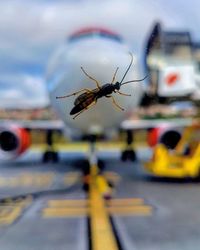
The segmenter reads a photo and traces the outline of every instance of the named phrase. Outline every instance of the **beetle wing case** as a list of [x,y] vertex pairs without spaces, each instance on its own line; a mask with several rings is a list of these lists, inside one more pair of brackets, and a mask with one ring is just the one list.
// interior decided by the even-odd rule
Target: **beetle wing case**
[[70,115],[73,115],[79,112],[83,109],[81,106],[77,105],[78,106],[74,106],[70,112]]

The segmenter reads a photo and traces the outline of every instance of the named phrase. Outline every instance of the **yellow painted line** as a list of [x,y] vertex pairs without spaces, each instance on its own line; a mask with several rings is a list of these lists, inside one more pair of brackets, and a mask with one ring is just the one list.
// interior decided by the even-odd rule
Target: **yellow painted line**
[[121,179],[120,175],[114,172],[106,171],[104,174],[105,178],[110,181],[113,181],[114,183],[118,183]]
[[5,202],[0,204],[0,225],[8,224],[12,224],[22,213],[24,208],[28,206],[32,201],[32,197],[31,196],[24,199],[23,198],[21,199],[15,200],[9,199],[5,200]]
[[22,208],[20,207],[12,207],[8,212],[7,208],[5,208],[6,210],[6,214],[7,212],[6,216],[5,214],[2,216],[0,216],[0,225],[3,224],[11,224],[20,216],[22,212]]
[[[102,150],[105,151],[105,149],[112,150],[112,149],[115,150],[117,149],[120,150],[124,149],[127,145],[125,139],[124,141],[120,141],[106,142],[100,142],[96,143],[96,147],[98,150]],[[135,142],[130,145],[132,147],[142,147],[148,145],[144,142]]]
[[[53,148],[55,151],[64,150],[71,152],[77,151],[78,152],[87,152],[89,149],[89,144],[85,143],[68,143],[64,144],[66,143],[61,144],[59,143],[60,144],[55,144],[54,143]],[[45,144],[39,144],[35,145],[37,144],[31,146],[31,150],[36,151],[43,151],[47,149],[47,145]]]
[[20,180],[14,177],[0,177],[0,187],[14,187],[18,186],[20,182],[18,181]]
[[11,187],[9,188],[17,187],[38,186],[46,186],[44,187],[51,185],[55,176],[55,174],[53,173],[41,173],[43,174],[37,173],[24,173],[17,176],[9,177],[0,177],[0,187]]
[[61,207],[57,208],[45,208],[42,212],[43,216],[46,217],[74,217],[83,216],[87,216],[89,211],[88,212],[88,208],[70,208]]
[[108,185],[107,181],[104,176],[100,175],[97,175],[96,178],[96,184],[99,192],[101,196],[106,195],[111,195],[112,191],[112,188]]
[[[87,216],[90,212],[90,215],[97,216],[101,218],[103,216],[103,221],[105,221],[105,216],[111,215],[124,216],[148,216],[152,215],[153,210],[152,206],[146,205],[143,204],[144,200],[139,198],[125,199],[115,199],[108,201],[104,201],[101,194],[96,186],[96,191],[98,194],[100,196],[92,200],[53,200],[48,201],[48,207],[43,209],[42,213],[44,217],[72,217]],[[99,199],[101,199],[103,204],[103,210],[101,205],[100,207]],[[102,216],[99,214],[104,211]],[[95,209],[99,210],[96,212],[93,210]],[[97,220],[94,217],[93,220]],[[109,221],[108,217],[106,220]],[[101,208],[101,211],[98,209]],[[98,206],[98,208],[94,207]],[[109,225],[106,226],[111,227]]]
[[12,203],[14,203],[14,206],[16,203],[17,206],[26,207],[32,203],[33,199],[31,195],[29,196],[28,196],[25,198],[20,199],[20,198]]
[[87,201],[89,200],[51,200],[49,201],[48,202],[48,207],[73,207],[77,208],[75,207],[80,207],[87,206],[89,202]]
[[22,186],[32,186],[33,184],[33,176],[31,174],[25,173],[24,174],[20,174],[18,177],[19,181],[19,185]]
[[55,174],[53,173],[24,173],[26,174],[22,174],[18,177],[20,178],[20,182],[21,186],[47,186],[51,185],[55,176]]
[[25,198],[19,198],[15,200],[14,200],[11,198],[4,199],[6,200],[2,203],[0,203],[0,208],[6,206],[16,206],[25,207],[29,205],[32,201],[32,196],[30,196],[32,195],[28,196]]
[[113,215],[129,216],[132,215],[136,216],[137,215],[150,215],[152,214],[152,210],[153,210],[151,206],[147,206],[143,205],[145,206],[134,206],[130,207],[132,206],[124,207],[108,207],[108,212]]
[[[53,149],[56,151],[60,151],[60,150],[72,152],[88,152],[90,147],[89,148],[89,144],[81,142],[79,143],[68,142],[70,143],[56,143],[53,145]],[[96,149],[101,151],[110,150],[123,150],[127,146],[125,142],[117,141],[115,142],[102,142],[96,143]],[[31,146],[31,150],[36,151],[43,151],[47,149],[47,145],[45,144],[35,144]],[[146,142],[134,142],[131,146],[136,148],[147,147],[147,146]]]
[[82,177],[80,173],[76,172],[72,172],[65,174],[63,179],[63,183],[66,185],[71,185],[76,182]]
[[[89,193],[90,201],[90,213],[91,223],[92,245],[92,249],[95,250],[116,250],[118,249],[116,240],[114,235],[112,229],[109,219],[109,215],[106,209],[104,201],[100,192],[99,191],[95,181],[95,177],[91,172],[92,178],[92,179],[90,183],[90,189]],[[92,169],[95,169],[96,166],[91,166]]]
[[3,206],[5,207],[0,207],[0,218],[4,218],[5,216],[9,214],[11,209],[10,208],[12,207],[8,206]]
[[112,199],[107,201],[106,204],[109,206],[126,206],[131,205],[129,206],[134,205],[139,205],[144,203],[144,200],[141,198],[129,198],[125,199],[121,198],[123,199]]

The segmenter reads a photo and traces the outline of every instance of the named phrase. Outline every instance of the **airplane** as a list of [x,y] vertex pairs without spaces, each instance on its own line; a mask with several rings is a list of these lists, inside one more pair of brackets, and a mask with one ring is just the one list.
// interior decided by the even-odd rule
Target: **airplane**
[[[132,82],[121,87],[120,91],[127,94],[131,94],[131,96],[123,96],[117,93],[113,94],[114,100],[111,98],[103,98],[99,99],[96,105],[86,110],[75,119],[69,114],[74,106],[74,102],[78,95],[71,96],[61,99],[55,99],[57,97],[74,93],[83,89],[97,89],[96,82],[97,80],[100,86],[106,83],[111,83],[116,72],[115,82],[121,81],[131,61],[130,50],[133,57],[133,64],[125,76],[124,81],[131,81],[143,78],[145,76],[139,68],[139,59],[131,50],[131,46],[123,40],[121,36],[114,32],[106,28],[98,27],[89,27],[78,30],[69,36],[66,43],[53,55],[48,65],[46,77],[47,88],[52,106],[60,116],[60,121],[0,121],[0,159],[12,159],[18,157],[30,147],[31,143],[29,129],[43,129],[47,130],[47,135],[46,139],[49,149],[43,154],[43,161],[46,162],[50,160],[58,162],[58,154],[52,148],[52,135],[55,130],[59,130],[73,138],[81,138],[85,135],[105,134],[109,137],[112,133],[112,131],[121,128],[127,131],[127,148],[122,153],[122,159],[135,159],[135,151],[129,147],[133,140],[132,134],[132,130],[145,128],[150,129],[148,137],[151,145],[155,144],[159,141],[163,141],[167,142],[169,147],[174,147],[180,138],[180,132],[174,128],[180,126],[186,126],[191,123],[191,119],[176,120],[168,123],[165,127],[166,121],[154,121],[154,123],[145,121],[127,121],[129,115],[132,110],[140,105],[145,92],[145,84],[148,84],[148,78],[141,82]],[[117,110],[115,102],[126,111]]]

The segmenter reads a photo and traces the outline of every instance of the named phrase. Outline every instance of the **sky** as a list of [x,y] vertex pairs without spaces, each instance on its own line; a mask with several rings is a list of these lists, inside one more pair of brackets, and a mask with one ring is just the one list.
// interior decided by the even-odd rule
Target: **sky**
[[199,30],[200,18],[198,11],[200,8],[200,4],[198,0],[192,0],[188,1],[178,0],[169,1],[163,0],[103,0],[99,1],[95,0],[59,0],[55,1],[51,0],[0,0],[0,103],[0,107],[31,108],[39,107],[48,105],[49,101],[46,85],[45,76],[48,63],[50,59],[55,52],[66,40],[69,35],[78,29],[90,26],[98,26],[106,27],[120,34],[130,46],[132,51],[141,55],[144,48],[145,41],[155,21],[160,20],[165,30],[187,30],[191,32],[192,39],[196,41],[200,41],[200,34]]

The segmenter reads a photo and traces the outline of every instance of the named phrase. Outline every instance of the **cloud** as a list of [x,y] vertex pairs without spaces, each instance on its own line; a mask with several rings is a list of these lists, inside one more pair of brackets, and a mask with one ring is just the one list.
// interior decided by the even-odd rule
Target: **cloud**
[[1,107],[5,107],[24,108],[47,106],[49,103],[49,99],[46,90],[44,80],[44,78],[36,76],[32,76],[28,74],[18,73],[19,74],[11,75],[3,75],[2,74],[0,83],[1,87]]
[[[91,0],[67,1],[59,0],[55,1],[47,0],[1,0],[0,5],[1,12],[0,19],[0,106],[7,104],[11,105],[19,104],[18,100],[30,103],[33,101],[34,106],[36,102],[36,95],[41,99],[38,103],[47,103],[47,98],[44,89],[45,81],[44,77],[46,67],[53,51],[62,44],[69,35],[77,29],[87,26],[101,26],[109,28],[120,34],[131,46],[133,50],[141,53],[144,48],[144,42],[152,25],[155,20],[161,20],[166,29],[178,28],[185,29],[189,29],[196,40],[200,39],[200,35],[198,28],[200,21],[200,17],[198,13],[199,5],[198,0],[184,1],[180,0],[168,2],[161,0],[105,0],[97,1]],[[5,90],[6,92],[5,84],[2,84],[7,76],[7,84],[10,86],[10,92],[13,96],[6,99]],[[35,80],[37,83],[37,88],[33,92],[29,91],[27,85],[31,90],[31,85],[35,86]],[[40,101],[44,96],[44,102]]]

